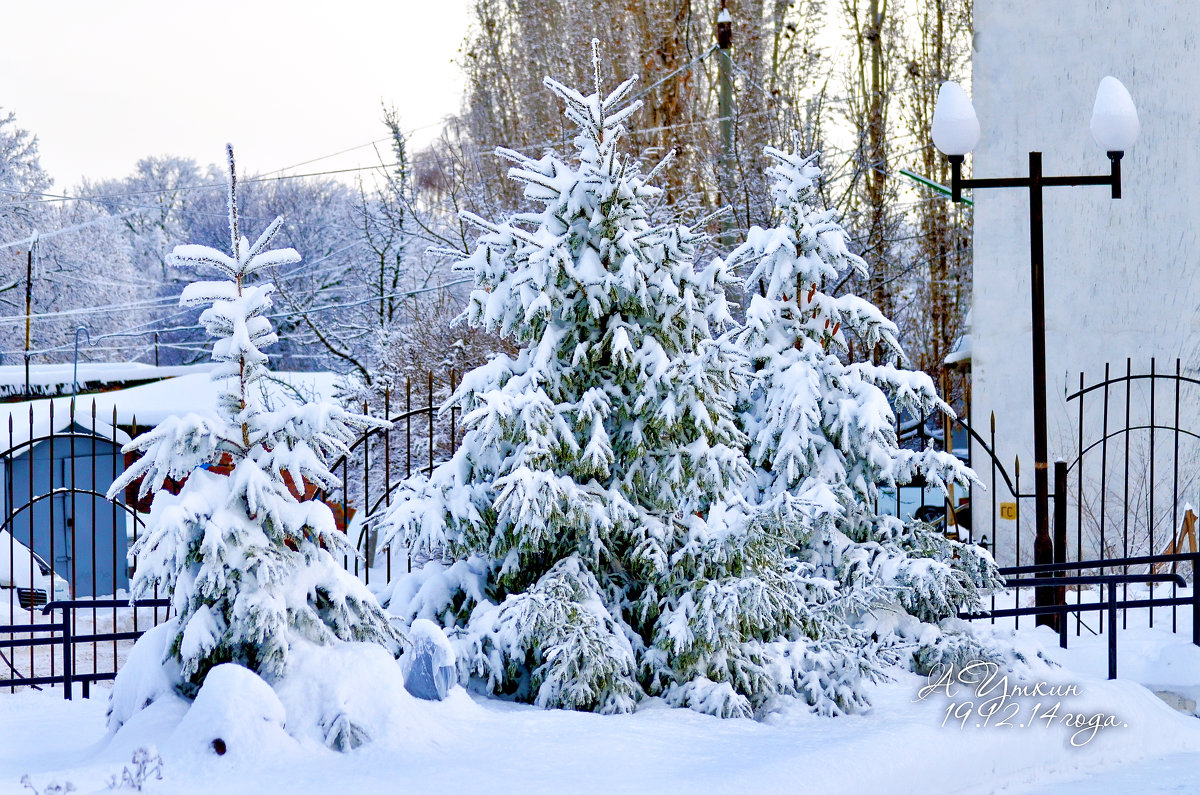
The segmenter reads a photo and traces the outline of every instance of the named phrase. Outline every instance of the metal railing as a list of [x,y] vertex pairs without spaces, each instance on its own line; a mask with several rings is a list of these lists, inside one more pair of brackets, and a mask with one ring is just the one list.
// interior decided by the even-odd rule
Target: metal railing
[[45,675],[22,676],[13,668],[13,678],[0,679],[0,685],[12,688],[20,686],[62,685],[64,698],[72,699],[73,683],[82,683],[82,697],[89,698],[91,682],[113,680],[116,676],[116,666],[110,671],[78,671],[74,665],[76,644],[93,643],[111,643],[115,645],[118,641],[132,641],[144,634],[146,630],[81,633],[75,633],[74,611],[82,609],[129,608],[168,608],[170,603],[165,599],[136,600],[110,599],[90,600],[62,600],[50,602],[42,608],[41,613],[47,615],[54,611],[61,611],[61,620],[0,627],[2,631],[11,634],[41,635],[45,637],[11,638],[0,638],[0,648],[58,646],[62,653],[62,670]]
[[[1083,612],[1097,612],[1108,617],[1108,678],[1117,678],[1117,612],[1138,609],[1171,608],[1186,605],[1192,608],[1192,643],[1200,647],[1200,588],[1193,586],[1189,595],[1179,597],[1178,588],[1187,586],[1186,580],[1177,573],[1157,573],[1157,567],[1167,564],[1191,563],[1194,567],[1200,560],[1200,553],[1142,556],[1124,559],[1079,561],[1009,567],[1000,570],[1007,587],[1013,589],[1019,602],[1020,587],[1058,590],[1058,596],[1053,603],[1023,607],[994,609],[980,613],[960,613],[958,617],[969,620],[1013,618],[1024,616],[1052,617],[1058,633],[1061,648],[1068,648],[1068,614],[1076,614],[1078,632]],[[1074,603],[1068,603],[1061,593],[1069,586],[1097,585],[1107,590],[1107,599],[1102,598],[1096,602],[1082,602],[1082,596]],[[1173,589],[1170,597],[1154,597],[1152,589],[1150,599],[1128,599],[1127,585],[1136,584],[1170,583]],[[1066,573],[1072,570],[1129,568],[1143,565],[1148,567],[1144,573],[1118,573],[1071,576]],[[1023,574],[1049,575],[1029,578],[1014,576]],[[1125,598],[1118,598],[1119,589],[1124,589]]]

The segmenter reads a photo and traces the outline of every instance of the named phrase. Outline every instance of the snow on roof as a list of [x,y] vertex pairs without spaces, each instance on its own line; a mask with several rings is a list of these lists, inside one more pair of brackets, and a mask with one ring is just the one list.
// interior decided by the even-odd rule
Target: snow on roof
[[970,334],[963,334],[957,341],[953,349],[944,359],[944,365],[951,366],[964,363],[970,363],[972,358],[972,339]]
[[[115,409],[117,426],[131,426],[135,419],[139,430],[154,426],[170,416],[192,413],[215,418],[217,414],[217,397],[224,387],[207,373],[193,371],[188,374],[127,388],[96,394],[79,395],[76,399],[75,417],[79,425],[88,429],[92,428],[92,412],[95,407],[97,433],[122,445],[130,440],[128,434],[111,426]],[[33,409],[32,438],[64,431],[71,423],[70,396],[0,405],[0,450],[26,443],[30,438],[30,409]],[[269,406],[315,400],[334,400],[343,377],[333,373],[277,372],[264,382]],[[50,424],[50,405],[53,405],[54,423]],[[11,445],[8,428],[10,417],[12,425]]]
[[[81,362],[78,366],[78,382],[82,386],[154,380],[200,372],[209,372],[215,365],[211,363],[175,366],[159,366],[135,362]],[[73,363],[31,365],[29,369],[29,385],[32,393],[48,395],[70,393],[75,380],[75,368]],[[26,382],[25,365],[0,365],[0,394],[24,394]]]
[[[218,416],[217,397],[225,388],[223,384],[213,380],[208,373],[192,373],[137,386],[93,395],[80,396],[81,411],[90,412],[94,402],[98,416],[111,418],[115,406],[118,425],[132,425],[135,418],[139,428],[157,425],[170,416],[191,413],[214,418]],[[334,401],[343,376],[328,372],[275,372],[264,383],[269,405],[317,400]]]
[[[88,430],[94,429],[98,435],[122,445],[130,441],[129,435],[105,422],[105,418],[111,420],[111,408],[107,416],[98,409],[93,425],[90,405],[84,404],[82,397],[77,404],[74,416],[71,411],[71,397],[59,398],[0,404],[0,449],[8,450],[26,444],[29,440],[63,432],[74,422]],[[25,455],[31,447],[18,449],[15,455]],[[51,406],[53,406],[53,423],[51,423]]]

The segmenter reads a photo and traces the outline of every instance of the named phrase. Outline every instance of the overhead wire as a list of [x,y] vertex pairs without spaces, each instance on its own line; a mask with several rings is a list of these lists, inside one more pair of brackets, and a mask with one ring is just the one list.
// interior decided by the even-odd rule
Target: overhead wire
[[[130,215],[139,210],[161,210],[162,206],[139,205],[118,200],[226,188],[225,183],[208,183],[120,193],[75,196],[60,194],[25,192],[19,194],[51,201],[78,201],[122,206],[130,208],[122,215],[90,220],[74,227],[47,233],[47,237]],[[284,174],[280,173],[381,143],[390,139],[386,136],[369,142],[244,179],[243,184],[265,183],[284,180],[308,178],[395,168],[396,163],[317,171],[301,174]],[[35,319],[46,319],[84,315],[117,309],[125,309],[164,303],[175,300],[178,296],[167,296],[160,298],[103,307],[90,307],[31,315]],[[633,98],[640,99],[673,77],[702,61],[718,48],[714,45],[687,63],[638,92]],[[631,135],[645,134],[712,123],[721,119],[705,119],[668,125],[630,130]],[[734,63],[735,68],[758,90],[766,92],[740,64]],[[515,147],[517,150],[551,147],[560,142],[558,140]],[[25,321],[25,315],[0,317],[0,322]],[[330,268],[306,273],[307,277],[322,275],[340,266],[331,266]],[[750,114],[741,114],[738,119],[746,119],[769,114],[769,110]],[[346,305],[338,304],[306,311],[322,311]],[[463,283],[468,279],[429,288],[436,289]],[[339,250],[344,251],[364,243],[357,241]],[[0,248],[8,248],[28,239],[0,245]],[[290,312],[273,316],[280,317],[298,314]],[[842,169],[838,169],[830,178],[837,178]],[[285,278],[298,272],[297,269],[282,276]],[[877,164],[870,164],[868,168],[879,170]],[[476,152],[485,151],[483,147],[473,148]],[[366,301],[380,300],[378,296]],[[210,213],[215,216],[224,214]],[[332,254],[321,259],[328,259]]]
[[[141,205],[118,201],[119,199],[181,193],[204,190],[227,189],[228,183],[203,183],[157,189],[119,193],[90,195],[72,195],[33,191],[3,190],[11,195],[38,197],[26,202],[0,202],[0,206],[18,206],[65,201],[75,201],[100,204],[114,204],[137,209],[162,210],[163,206]],[[244,177],[238,181],[240,185],[265,183],[296,179],[301,179],[367,171],[375,171],[397,167],[397,163],[343,168],[289,175]]]
[[[343,309],[398,297],[407,297],[437,290],[444,289],[474,281],[474,276],[417,289],[378,296],[372,296],[349,303],[338,302],[312,308],[299,309],[268,314],[261,316],[270,319],[277,319],[312,313]],[[204,325],[190,325],[146,330],[135,334],[139,326],[99,335],[95,338],[97,342],[107,339],[129,336],[142,336],[153,333],[165,333],[192,330],[204,330]],[[59,346],[27,351],[2,351],[0,355],[39,355],[73,348],[73,343],[67,343]],[[193,307],[188,307],[175,314],[191,311]],[[152,321],[141,326],[144,327],[158,321]]]

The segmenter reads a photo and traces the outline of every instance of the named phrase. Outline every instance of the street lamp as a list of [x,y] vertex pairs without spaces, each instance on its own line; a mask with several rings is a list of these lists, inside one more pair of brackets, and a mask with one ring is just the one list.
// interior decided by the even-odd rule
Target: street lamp
[[[1110,164],[1109,175],[1065,176],[1043,176],[1041,152],[1030,152],[1028,176],[1013,178],[962,179],[962,166],[965,155],[972,151],[978,141],[980,128],[972,103],[960,86],[952,82],[942,83],[932,122],[932,136],[938,149],[946,154],[952,170],[951,192],[953,202],[961,201],[962,188],[1023,188],[1029,191],[1030,222],[1035,485],[1036,512],[1035,564],[1053,563],[1054,549],[1049,530],[1049,482],[1047,428],[1044,286],[1043,207],[1043,187],[1097,185],[1110,187],[1113,200],[1121,197],[1121,160],[1125,151],[1133,144],[1139,129],[1137,111],[1127,90],[1115,77],[1107,76],[1101,81],[1096,96],[1090,128],[1094,140],[1107,154]],[[1038,588],[1035,603],[1040,606],[1054,604],[1054,588]],[[1038,615],[1037,623],[1055,625],[1055,615]]]

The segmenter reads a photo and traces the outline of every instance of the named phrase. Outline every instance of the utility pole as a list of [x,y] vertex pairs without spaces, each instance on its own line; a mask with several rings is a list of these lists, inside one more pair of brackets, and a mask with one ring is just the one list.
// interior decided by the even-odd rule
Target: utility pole
[[887,169],[887,145],[885,133],[886,96],[887,92],[883,46],[884,20],[886,13],[887,0],[880,7],[880,0],[870,0],[868,13],[869,18],[864,37],[868,40],[870,52],[870,82],[867,124],[867,166],[865,176],[869,217],[867,248],[871,253],[872,302],[888,316],[892,315],[888,279],[886,187]]
[[[722,7],[717,19],[718,108],[721,149],[719,163],[720,205],[732,207],[734,189],[733,96],[732,53],[732,17],[723,0]],[[726,214],[722,223],[723,243],[727,246],[733,246],[733,218],[731,214]]]
[[25,302],[26,307],[24,347],[25,382],[25,392],[27,396],[31,395],[30,374],[31,323],[32,289],[31,277],[32,273],[32,252],[36,239],[31,241],[30,249],[27,253],[26,281]]

